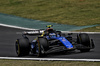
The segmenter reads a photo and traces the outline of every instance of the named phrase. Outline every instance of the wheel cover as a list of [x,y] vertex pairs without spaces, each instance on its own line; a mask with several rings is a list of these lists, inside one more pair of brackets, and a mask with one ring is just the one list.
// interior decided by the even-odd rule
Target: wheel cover
[[45,54],[44,49],[42,45],[41,46],[38,40],[36,46],[37,46],[36,51],[38,57],[44,54],[44,52]]

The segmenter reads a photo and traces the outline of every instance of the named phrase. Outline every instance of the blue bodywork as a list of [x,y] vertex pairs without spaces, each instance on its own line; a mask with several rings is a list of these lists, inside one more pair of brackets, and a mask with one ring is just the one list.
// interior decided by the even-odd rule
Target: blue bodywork
[[74,47],[73,46],[65,37],[57,37],[56,39],[62,42],[63,45],[67,48],[69,49]]
[[[55,40],[59,40],[67,49],[69,49],[73,48],[73,45],[64,37],[59,36],[61,35],[57,35],[54,33],[50,33],[50,34],[46,36],[47,40],[53,40],[51,39]],[[33,40],[31,46],[32,50],[35,46],[36,42],[36,40]]]
[[59,36],[61,35],[57,35],[54,33],[50,33],[49,36],[46,36],[48,40],[53,39],[59,40],[65,47],[71,49],[69,48],[73,48],[73,45],[64,37]]

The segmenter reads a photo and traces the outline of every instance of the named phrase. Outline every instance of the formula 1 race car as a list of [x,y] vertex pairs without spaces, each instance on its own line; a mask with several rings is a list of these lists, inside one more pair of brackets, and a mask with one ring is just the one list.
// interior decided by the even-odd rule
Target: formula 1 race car
[[[89,34],[83,33],[81,33],[77,34],[76,39],[73,38],[71,34],[73,33],[68,33],[67,37],[66,35],[62,35],[64,34],[60,31],[57,31],[52,28],[51,29],[52,25],[47,25],[48,28],[45,30],[39,30],[27,31],[22,33],[23,38],[17,39],[15,44],[16,48],[16,52],[18,56],[24,56],[29,55],[29,53],[37,55],[39,57],[44,56],[54,51],[59,51],[57,52],[64,51],[72,51],[76,49],[81,51],[82,52],[88,52],[95,47],[94,44],[93,39],[90,39],[88,35]],[[29,37],[26,36],[30,35],[28,36],[34,36],[38,35],[38,37],[37,37],[33,40],[30,42]]]

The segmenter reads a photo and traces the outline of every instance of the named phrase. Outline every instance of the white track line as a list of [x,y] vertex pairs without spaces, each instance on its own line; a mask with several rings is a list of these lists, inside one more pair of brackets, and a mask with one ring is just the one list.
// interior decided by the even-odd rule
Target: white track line
[[[0,26],[3,26],[7,27],[20,29],[27,30],[35,30],[37,29],[27,28],[16,26],[11,25],[3,24],[0,23]],[[64,33],[81,33],[94,34],[100,34],[100,32],[77,32],[65,31],[61,31]]]
[[64,33],[82,33],[93,34],[100,34],[100,32],[79,32],[67,31],[61,31]]
[[3,24],[0,23],[0,27],[1,26],[7,27],[20,29],[27,30],[37,30],[35,29],[27,28],[16,26],[11,25]]
[[[12,57],[0,57],[0,59],[6,59],[19,60],[36,60],[43,61],[41,60],[46,61],[99,61],[100,63],[100,59],[69,59],[55,58],[26,58]],[[37,29],[33,29],[21,27],[15,26],[5,24],[1,24],[0,22],[0,26],[4,26],[7,27],[20,29],[27,30],[35,30]],[[95,34],[100,34],[100,32],[75,32],[65,31],[61,31],[64,33],[82,33]]]
[[69,59],[57,58],[25,58],[13,57],[0,57],[0,59],[4,59],[17,60],[31,60],[44,61],[87,61],[96,62],[100,62],[100,59]]

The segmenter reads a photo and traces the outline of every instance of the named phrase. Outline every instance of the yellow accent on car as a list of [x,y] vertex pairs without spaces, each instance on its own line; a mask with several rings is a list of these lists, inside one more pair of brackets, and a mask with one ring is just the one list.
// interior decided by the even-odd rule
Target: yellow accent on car
[[41,36],[41,37],[44,36],[44,31]]
[[18,40],[15,41],[18,43],[18,48],[17,46],[18,50],[17,49],[18,56],[20,53],[20,46],[18,42]]
[[47,25],[48,26],[45,26],[49,28],[53,26],[51,25]]
[[20,53],[20,47],[18,43],[18,56]]
[[41,50],[39,40],[37,41],[38,43],[38,48],[39,54],[37,56],[39,57],[40,56],[40,52]]

